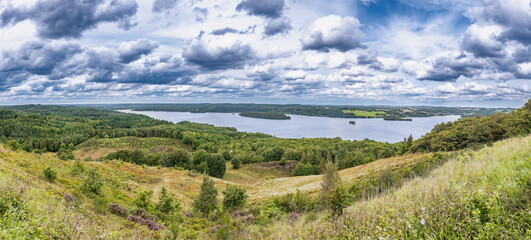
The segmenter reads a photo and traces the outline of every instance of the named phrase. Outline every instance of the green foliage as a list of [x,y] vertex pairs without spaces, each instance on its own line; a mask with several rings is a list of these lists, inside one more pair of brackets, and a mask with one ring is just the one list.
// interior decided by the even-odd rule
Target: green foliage
[[46,167],[43,171],[43,175],[44,173],[45,178],[51,182],[52,182],[57,179],[57,172],[52,169],[51,166]]
[[296,194],[290,193],[283,196],[277,197],[273,200],[274,206],[278,207],[280,210],[286,213],[297,212],[302,213],[300,212],[305,212],[322,209],[322,204],[320,199],[316,199],[311,197],[297,189]]
[[288,120],[292,118],[282,113],[272,112],[242,112],[238,115],[245,117],[257,118],[266,119],[286,120]]
[[268,149],[263,152],[262,155],[263,156],[265,161],[269,162],[274,161],[279,161],[281,160],[284,153],[284,152],[283,148],[279,147],[273,147],[275,148]]
[[134,204],[139,208],[140,208],[144,209],[148,211],[152,211],[153,207],[151,200],[153,194],[153,190],[142,190],[137,196],[134,201]]
[[217,209],[217,198],[218,192],[214,185],[214,181],[209,177],[205,176],[202,183],[201,187],[200,192],[196,199],[194,200],[193,205],[195,211],[204,214],[202,215],[207,215]]
[[19,149],[20,148],[20,144],[15,140],[10,140],[12,141],[9,141],[6,145],[8,148],[15,151]]
[[82,189],[87,192],[93,193],[99,196],[102,192],[102,188],[104,183],[101,175],[98,170],[98,168],[94,167],[89,170],[82,183]]
[[211,177],[222,178],[224,175],[226,170],[226,166],[225,161],[220,155],[216,154],[209,154],[206,159],[206,161],[208,168],[208,172],[207,170],[208,175],[213,176]]
[[74,161],[74,163],[71,168],[70,173],[75,176],[77,176],[83,174],[85,172],[85,168],[84,164],[80,161]]
[[192,165],[191,159],[192,161],[190,154],[187,152],[181,149],[180,149],[170,153],[162,155],[159,162],[161,166],[170,167],[179,167],[187,169],[190,169],[191,163]]
[[175,211],[179,211],[181,207],[181,205],[180,201],[176,198],[174,194],[168,192],[166,188],[162,187],[159,198],[159,202],[155,205],[155,210],[161,213],[167,214]]
[[231,162],[231,163],[233,167],[233,169],[239,169],[240,167],[240,162],[241,164],[240,158],[236,157],[232,159]]
[[231,210],[240,208],[244,206],[248,196],[246,193],[246,189],[235,185],[230,185],[228,184],[222,192],[224,196],[223,202],[223,207],[228,210]]
[[293,170],[293,175],[296,176],[302,176],[319,174],[319,167],[310,163],[298,163]]
[[222,155],[224,159],[228,161],[229,160],[231,159],[231,153],[230,155],[229,151],[223,151]]
[[323,172],[323,178],[321,183],[322,191],[323,196],[328,196],[330,192],[334,189],[335,189],[336,185],[341,181],[337,168],[333,162],[329,161],[325,164],[325,166]]
[[348,206],[350,196],[347,185],[343,183],[339,182],[341,183],[336,184],[334,188],[328,193],[326,201],[328,208],[329,206],[330,212],[330,216],[334,218],[342,215],[343,213],[343,209]]

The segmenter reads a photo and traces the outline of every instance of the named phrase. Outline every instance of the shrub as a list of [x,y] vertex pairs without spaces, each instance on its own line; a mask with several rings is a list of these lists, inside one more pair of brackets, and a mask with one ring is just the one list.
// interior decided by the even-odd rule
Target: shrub
[[236,209],[242,207],[245,203],[248,197],[246,193],[246,189],[243,188],[235,185],[230,185],[228,183],[226,187],[222,192],[224,196],[223,203],[224,208],[229,210]]
[[12,140],[7,143],[7,147],[10,148],[10,149],[15,151],[19,149],[20,148],[20,144],[15,140]]
[[57,177],[57,173],[49,166],[47,167],[43,170],[43,171],[45,178],[51,182],[53,182]]
[[128,211],[126,208],[116,203],[111,203],[109,206],[109,212],[111,212],[113,214],[123,217],[127,217]]
[[159,164],[166,167],[176,167],[189,168],[191,163],[191,158],[190,154],[186,151],[182,150],[178,150],[171,153],[163,155],[160,159]]
[[222,154],[222,156],[226,161],[227,159],[227,161],[231,159],[231,156],[229,152],[228,151],[224,151]]
[[217,198],[218,192],[214,185],[214,181],[209,177],[204,177],[201,187],[200,193],[194,201],[193,204],[194,210],[203,214],[206,215],[213,211],[217,208]]
[[164,186],[161,190],[160,194],[159,201],[155,207],[156,210],[162,213],[169,213],[180,209],[180,201],[176,198],[174,194],[168,193],[167,189]]
[[158,218],[147,211],[145,209],[141,208],[135,208],[131,210],[130,209],[130,214],[135,216],[139,216],[143,218],[144,219],[148,219],[154,221],[158,221]]
[[295,167],[293,171],[293,175],[296,176],[302,176],[319,174],[319,170],[318,166],[315,166],[309,163],[298,163]]
[[232,159],[231,162],[231,163],[233,167],[233,169],[238,169],[240,168],[240,164],[241,162],[239,158],[237,157],[236,157]]
[[221,178],[224,176],[226,169],[226,165],[224,159],[219,155],[215,154],[211,154],[207,156],[206,160],[208,168],[208,172],[207,170],[208,175],[213,176],[211,177]]
[[93,193],[98,195],[101,194],[102,189],[103,185],[103,180],[97,168],[92,168],[84,179],[82,184],[82,188],[84,191]]
[[329,161],[325,164],[325,165],[323,173],[323,178],[321,184],[322,189],[323,193],[323,196],[327,196],[330,191],[335,188],[336,184],[340,181],[340,177],[336,166],[333,162]]
[[286,165],[286,158],[282,158],[280,162],[281,167],[282,166]]
[[327,196],[327,204],[331,212],[330,216],[334,218],[337,217],[341,216],[343,213],[343,209],[348,205],[349,197],[349,193],[346,184],[339,182],[335,187]]
[[152,207],[151,199],[153,194],[153,190],[145,190],[139,193],[134,201],[134,204],[139,208],[146,209],[144,210],[151,211]]
[[72,166],[70,173],[75,176],[82,174],[85,172],[85,168],[82,162],[76,160]]

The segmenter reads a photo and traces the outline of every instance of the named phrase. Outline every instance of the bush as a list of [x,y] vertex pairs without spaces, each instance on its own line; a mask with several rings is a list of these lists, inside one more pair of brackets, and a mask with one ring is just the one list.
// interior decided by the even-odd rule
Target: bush
[[57,173],[49,166],[47,167],[43,170],[43,171],[45,178],[51,182],[53,182],[57,177]]
[[227,161],[231,159],[231,156],[229,152],[228,151],[224,151],[222,154],[222,156],[226,161],[227,159]]
[[214,181],[209,177],[204,177],[201,187],[200,193],[194,201],[193,204],[194,210],[203,214],[206,215],[213,211],[217,208],[217,198],[218,192],[214,185]]
[[211,154],[207,156],[206,160],[208,168],[208,175],[213,176],[211,177],[221,178],[224,176],[226,169],[226,165],[224,159],[219,155],[215,154]]
[[7,143],[7,147],[10,148],[10,149],[15,151],[19,149],[20,148],[20,144],[15,140],[12,140]]
[[350,196],[346,184],[339,182],[335,187],[327,196],[327,204],[331,212],[331,217],[335,218],[340,216],[343,214],[343,210],[348,204],[348,203]]
[[92,168],[88,173],[88,174],[84,179],[82,184],[82,188],[84,191],[93,193],[98,195],[101,194],[102,189],[103,185],[103,180],[97,168]]
[[309,163],[303,164],[305,163],[298,163],[295,167],[293,171],[293,175],[296,176],[302,176],[319,174],[319,167],[317,166],[315,166]]
[[72,166],[70,173],[75,176],[82,174],[85,172],[85,168],[82,162],[76,160]]
[[224,196],[223,203],[224,208],[229,210],[236,209],[242,207],[245,203],[248,197],[246,193],[246,189],[243,188],[235,185],[230,185],[228,183],[226,187],[222,192]]
[[145,190],[139,193],[134,201],[134,204],[139,208],[146,209],[144,210],[151,211],[152,207],[151,199],[153,194],[153,190]]
[[183,150],[178,150],[171,153],[163,155],[164,156],[160,158],[159,164],[162,166],[169,167],[176,167],[189,168],[191,163],[191,157],[189,153]]
[[109,207],[109,212],[111,212],[111,213],[125,218],[126,216],[127,218],[128,210],[126,208],[116,203],[111,203]]
[[241,162],[239,158],[237,157],[236,157],[232,159],[231,163],[233,167],[233,169],[239,169],[240,167]]
[[161,213],[167,214],[180,209],[180,201],[176,198],[174,194],[168,193],[167,189],[164,186],[161,190],[160,194],[159,201],[155,207],[156,210]]

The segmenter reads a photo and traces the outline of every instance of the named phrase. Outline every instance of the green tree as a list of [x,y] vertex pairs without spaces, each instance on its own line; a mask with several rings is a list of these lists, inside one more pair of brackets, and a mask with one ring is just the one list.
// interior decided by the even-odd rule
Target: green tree
[[168,190],[164,187],[162,187],[159,198],[159,201],[155,207],[156,210],[160,212],[165,214],[170,213],[174,211],[176,211],[180,209],[180,201],[176,198],[174,194],[168,192]]
[[322,183],[321,181],[322,192],[324,197],[328,196],[330,192],[334,189],[339,182],[340,181],[340,177],[338,172],[337,167],[332,161],[328,161],[325,165],[323,172]]
[[216,154],[211,154],[207,156],[206,160],[208,168],[208,175],[213,176],[211,177],[222,178],[224,175],[226,170],[226,166],[225,161],[220,155]]
[[330,217],[335,218],[341,216],[343,213],[344,208],[348,206],[348,204],[350,196],[348,190],[348,186],[340,181],[332,190],[327,196],[326,202],[331,212]]
[[222,192],[224,196],[223,203],[224,208],[230,210],[237,209],[243,206],[244,206],[245,203],[248,197],[246,193],[246,189],[235,185],[230,185],[228,183],[226,187]]
[[233,167],[233,169],[239,169],[240,167],[241,162],[239,158],[240,157],[234,157],[231,161],[231,163]]
[[148,211],[150,211],[152,210],[152,206],[151,199],[153,194],[153,190],[145,190],[139,193],[134,201],[134,203],[138,208],[142,208]]
[[91,169],[90,170],[87,175],[84,179],[82,185],[83,190],[99,195],[101,194],[103,185],[103,180],[97,168],[95,167]]
[[195,211],[206,215],[212,212],[217,209],[217,198],[218,192],[214,185],[214,181],[209,177],[205,176],[202,183],[201,187],[200,192],[196,199],[194,200],[193,205]]
[[231,159],[231,153],[230,155],[229,151],[224,151],[222,154],[223,158],[228,161],[229,160]]

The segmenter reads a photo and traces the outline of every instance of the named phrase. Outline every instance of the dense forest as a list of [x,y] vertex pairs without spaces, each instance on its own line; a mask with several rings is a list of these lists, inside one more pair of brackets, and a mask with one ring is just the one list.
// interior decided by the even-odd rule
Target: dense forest
[[288,120],[292,118],[282,113],[270,112],[243,112],[239,114],[241,116],[255,118],[267,119],[280,120]]
[[488,116],[500,112],[507,112],[511,110],[507,108],[477,108],[455,107],[404,107],[382,106],[324,106],[310,105],[288,104],[284,105],[278,104],[229,104],[225,103],[219,104],[210,104],[205,103],[201,104],[121,104],[99,105],[88,105],[92,107],[109,110],[130,109],[136,111],[163,111],[186,112],[198,113],[213,112],[231,113],[252,112],[271,112],[296,115],[315,116],[346,118],[381,118],[386,117],[397,118],[438,116],[449,115],[459,115],[465,117],[480,115],[481,116]]

